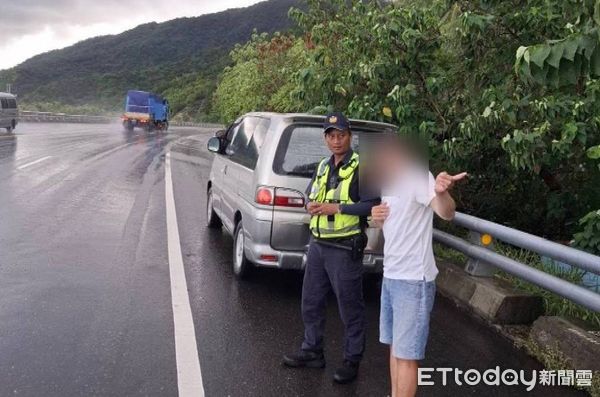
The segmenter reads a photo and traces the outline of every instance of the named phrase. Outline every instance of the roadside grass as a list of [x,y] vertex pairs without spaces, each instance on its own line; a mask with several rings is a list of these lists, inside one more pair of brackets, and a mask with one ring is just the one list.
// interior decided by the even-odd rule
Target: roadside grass
[[[498,270],[495,276],[507,281],[517,288],[538,296],[542,297],[544,304],[546,316],[558,316],[577,319],[589,325],[595,330],[594,334],[599,335],[600,323],[600,318],[599,314],[571,301],[531,283],[523,280],[504,271]],[[542,263],[541,255],[496,241],[494,245],[494,250],[499,253],[514,260],[543,271],[552,275],[576,284],[580,283],[586,272],[582,270],[574,268],[567,270],[553,263]],[[537,359],[548,370],[557,370],[573,369],[569,362],[557,348],[546,348],[539,346],[529,335],[521,341],[514,340],[517,347],[524,348],[529,354]],[[434,253],[437,258],[442,259],[463,267],[467,264],[468,257],[460,252],[446,247],[438,243],[434,243]],[[578,389],[587,392],[593,397],[600,397],[600,371],[593,372],[591,387],[573,386]]]
[[[551,316],[559,316],[578,319],[588,324],[595,330],[600,330],[600,315],[597,313],[545,289],[503,271],[498,271],[496,276],[508,281],[517,288],[538,296],[542,297],[545,307],[545,314]],[[554,276],[575,284],[580,284],[586,273],[585,271],[577,268],[565,269],[554,263],[543,263],[540,255],[532,252],[501,243],[496,243],[495,248],[496,252],[529,266],[543,271]]]
[[[558,371],[568,369],[572,367],[569,362],[559,350],[557,347],[553,348],[545,348],[540,346],[529,337],[523,343],[519,343],[518,346],[523,348],[532,356],[542,363],[545,369]],[[591,386],[581,386],[573,385],[574,388],[587,392],[593,397],[600,397],[600,371],[593,371]]]
[[[495,276],[507,281],[517,288],[543,298],[546,316],[560,316],[578,319],[588,324],[595,330],[600,330],[600,314],[595,312],[534,284],[523,280],[499,269]],[[544,264],[538,254],[496,241],[494,245],[495,251],[509,258],[545,272],[554,276],[568,281],[572,283],[579,284],[586,272],[582,270],[574,268],[566,270],[555,264]],[[462,253],[435,243],[434,250],[435,256],[461,266],[467,265],[468,257]]]
[[433,248],[435,257],[442,259],[454,264],[462,267],[466,264],[468,260],[467,256],[460,252],[446,247],[438,243],[434,243]]

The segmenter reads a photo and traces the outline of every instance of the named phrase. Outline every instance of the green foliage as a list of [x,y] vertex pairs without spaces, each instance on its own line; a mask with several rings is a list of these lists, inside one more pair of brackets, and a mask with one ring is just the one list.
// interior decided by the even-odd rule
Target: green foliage
[[517,50],[516,71],[526,80],[548,85],[557,88],[561,86],[576,84],[581,75],[586,75],[592,77],[600,77],[600,48],[598,48],[598,29],[593,29],[589,33],[574,35],[566,39],[550,41],[546,44],[540,44],[528,47],[521,47]]
[[577,13],[573,23],[569,21],[566,26],[569,33],[567,37],[556,40],[548,40],[542,44],[538,44],[527,47],[523,46],[517,50],[515,68],[516,72],[526,81],[533,82],[557,88],[561,86],[575,84],[582,78],[600,78],[600,48],[599,44],[600,34],[598,27],[598,15],[600,15],[600,2],[582,1],[578,2],[560,2],[564,5]]
[[442,245],[434,242],[433,247],[435,258],[438,260],[446,261],[455,265],[459,266],[464,267],[468,261],[468,257],[460,252]]
[[[429,145],[433,170],[468,170],[473,177],[456,192],[463,211],[551,238],[568,239],[579,229],[578,218],[600,206],[600,170],[596,160],[600,155],[600,80],[595,78],[593,64],[598,47],[588,39],[598,30],[593,17],[596,3],[590,0],[532,0],[527,2],[505,1],[446,1],[442,0],[389,2],[330,0],[309,0],[306,10],[292,9],[289,15],[299,24],[295,44],[275,57],[262,58],[256,50],[260,40],[256,38],[245,49],[247,57],[234,59],[234,66],[223,73],[215,99],[215,106],[223,121],[229,121],[249,110],[309,111],[322,113],[333,109],[345,111],[352,117],[391,122],[398,125],[401,132],[421,136]],[[519,65],[550,68],[557,62],[571,72],[559,72],[566,84],[540,84],[534,79],[515,75],[515,54],[519,51]],[[282,90],[275,92],[258,69],[258,64]],[[524,46],[530,43],[547,43],[547,50]],[[572,71],[579,73],[576,83],[569,77]],[[576,62],[579,66],[573,70],[566,62]],[[555,60],[560,48],[563,59]]]
[[600,255],[600,209],[589,213],[579,220],[579,224],[581,227],[582,231],[574,235],[575,246],[594,254]]
[[[579,208],[580,213],[600,206],[598,199],[598,174],[600,154],[600,23],[600,1],[557,2],[553,8],[571,14],[572,20],[563,21],[565,31],[555,34],[567,36],[560,39],[546,39],[543,43],[519,47],[516,53],[515,71],[529,90],[537,94],[538,98],[533,103],[534,108],[526,114],[533,115],[526,130],[515,130],[504,138],[503,147],[508,151],[514,166],[535,170],[540,164],[558,169],[570,165],[571,171],[565,176],[585,187],[579,194],[588,204]],[[574,235],[577,246],[595,253],[600,253],[600,231],[597,211],[591,211],[577,223],[584,230]]]
[[368,2],[353,1],[349,7],[345,1],[310,1],[307,13],[295,9],[292,14],[302,28],[307,31],[307,39],[312,49],[309,53],[311,63],[307,69],[301,70],[297,95],[307,103],[307,109],[320,106],[344,109],[354,117],[396,122],[403,132],[428,132],[435,124],[445,125],[446,120],[437,98],[443,83],[438,72],[430,69],[439,51],[439,32],[437,28],[442,2],[433,2],[432,7],[400,6],[389,5],[381,6]]
[[221,81],[214,95],[214,107],[223,122],[231,122],[241,114],[256,110],[286,112],[295,110],[302,106],[301,102],[292,98],[291,92],[295,87],[294,72],[302,68],[306,61],[304,57],[304,42],[291,35],[282,35],[277,33],[272,36],[264,34],[254,34],[250,42],[242,46],[238,45],[230,54],[235,65],[224,70]]

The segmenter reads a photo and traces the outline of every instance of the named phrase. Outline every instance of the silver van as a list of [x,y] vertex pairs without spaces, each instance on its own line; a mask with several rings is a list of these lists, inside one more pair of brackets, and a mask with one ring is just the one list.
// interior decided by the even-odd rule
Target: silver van
[[8,93],[4,93],[0,92],[0,128],[5,128],[9,133],[14,130],[18,122],[18,117],[17,100],[16,96]]
[[[236,276],[242,278],[252,266],[259,266],[286,269],[304,269],[306,257],[305,253],[310,237],[309,224],[310,218],[305,209],[306,198],[305,193],[313,173],[321,159],[331,155],[323,139],[324,116],[303,114],[249,113],[238,119],[226,130],[221,131],[208,140],[208,150],[215,153],[207,187],[207,226],[211,228],[224,227],[234,240],[233,269]],[[366,271],[379,272],[382,268],[382,237],[379,229],[368,228],[369,242],[365,250],[364,263]],[[357,120],[350,120],[353,136],[353,149],[357,150],[361,134],[379,133],[395,126],[389,124]]]

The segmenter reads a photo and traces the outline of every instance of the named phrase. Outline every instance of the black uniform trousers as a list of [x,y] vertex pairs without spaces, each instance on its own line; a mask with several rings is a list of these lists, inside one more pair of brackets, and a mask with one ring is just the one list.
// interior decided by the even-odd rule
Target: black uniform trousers
[[301,346],[303,350],[318,352],[323,352],[323,337],[325,325],[326,306],[328,294],[332,289],[337,299],[340,316],[345,328],[344,345],[344,358],[353,362],[359,362],[363,355],[365,343],[365,307],[362,288],[363,270],[362,258],[354,261],[351,252],[345,249],[327,246],[318,243],[317,239],[311,238],[308,251],[303,284],[301,309],[305,329],[304,340]]

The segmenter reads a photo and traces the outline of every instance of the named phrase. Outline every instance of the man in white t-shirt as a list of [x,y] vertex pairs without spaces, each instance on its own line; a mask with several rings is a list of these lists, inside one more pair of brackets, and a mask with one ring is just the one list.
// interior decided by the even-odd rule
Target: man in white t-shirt
[[436,178],[419,162],[417,157],[399,141],[387,139],[383,145],[379,145],[377,153],[377,168],[381,175],[382,204],[371,209],[373,219],[384,231],[384,276],[381,295],[380,342],[390,345],[390,371],[393,397],[413,397],[417,388],[418,360],[423,360],[429,331],[429,320],[435,297],[435,279],[438,272],[432,249],[433,212],[445,220],[451,220],[455,213],[455,203],[449,192],[455,183],[467,176],[466,172],[453,176],[445,172],[440,173]]

